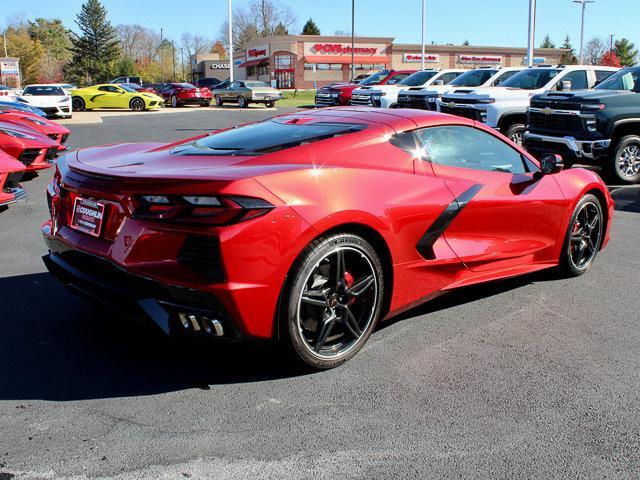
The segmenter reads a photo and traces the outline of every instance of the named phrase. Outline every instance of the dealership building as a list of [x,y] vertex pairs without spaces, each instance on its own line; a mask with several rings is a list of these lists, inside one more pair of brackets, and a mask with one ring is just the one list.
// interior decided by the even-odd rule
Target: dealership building
[[[293,88],[308,89],[320,87],[333,82],[349,81],[351,74],[352,45],[350,37],[338,36],[286,35],[261,38],[248,43],[246,51],[234,60],[234,76],[239,79],[261,80],[283,89]],[[526,66],[526,48],[450,45],[426,45],[425,68],[474,68],[482,66]],[[354,43],[353,58],[357,75],[383,69],[408,70],[417,70],[421,68],[421,44],[393,44],[393,37],[356,37]],[[533,60],[537,63],[559,64],[563,49],[535,49]]]

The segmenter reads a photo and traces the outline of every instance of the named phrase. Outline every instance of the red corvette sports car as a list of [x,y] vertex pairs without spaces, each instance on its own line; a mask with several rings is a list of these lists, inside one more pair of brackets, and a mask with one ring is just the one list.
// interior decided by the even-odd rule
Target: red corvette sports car
[[22,188],[19,182],[26,168],[23,164],[19,162],[14,158],[0,150],[0,207],[4,207],[9,204],[14,202],[26,196],[26,192]]
[[280,342],[300,360],[313,368],[331,368],[354,356],[380,321],[454,288],[555,267],[570,275],[584,274],[608,239],[614,204],[598,175],[583,169],[562,170],[553,155],[539,162],[495,131],[469,119],[422,111],[338,107],[290,114],[170,144],[146,143],[91,148],[61,156],[47,194],[52,217],[41,227],[49,252],[43,259],[53,275],[75,291],[115,306],[133,317],[148,319],[169,334],[187,334],[235,339],[272,339]]
[[66,142],[70,134],[70,130],[56,122],[36,115],[12,110],[0,110],[0,122],[5,123],[9,123],[28,128],[48,137],[58,143],[60,151],[67,149]]
[[20,161],[26,168],[26,172],[33,172],[51,167],[53,161],[57,156],[59,152],[60,146],[58,142],[30,128],[13,123],[3,122],[0,115],[0,149]]
[[210,105],[212,98],[211,91],[207,88],[201,88],[189,83],[169,83],[164,85],[159,89],[158,94],[164,98],[166,103],[167,103],[173,107],[183,106],[189,104],[198,104],[205,107]]

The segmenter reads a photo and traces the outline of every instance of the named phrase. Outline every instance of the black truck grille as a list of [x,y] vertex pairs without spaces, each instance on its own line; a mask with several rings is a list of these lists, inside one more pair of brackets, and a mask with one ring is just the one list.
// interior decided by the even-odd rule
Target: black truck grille
[[558,132],[581,133],[585,133],[586,131],[580,117],[573,115],[552,114],[548,115],[536,112],[529,112],[528,121],[530,130],[541,130]]
[[441,106],[440,112],[471,119],[480,122],[482,121],[481,112],[475,109],[471,108],[460,108]]
[[443,97],[442,100],[444,102],[452,102],[458,104],[476,104],[478,103],[478,99],[472,98],[457,98]]
[[427,105],[425,105],[424,97],[419,96],[415,95],[402,95],[398,97],[398,106],[401,108],[427,109]]
[[224,279],[220,255],[219,241],[217,237],[193,235],[191,235],[186,238],[177,258],[178,262],[184,266],[212,280],[220,281]]
[[530,107],[535,108],[551,108],[557,110],[579,110],[579,105],[574,102],[562,101],[563,100],[547,101],[531,100]]
[[331,95],[333,91],[327,90],[319,90],[316,95],[315,102],[315,106],[334,106],[338,104],[334,100]]

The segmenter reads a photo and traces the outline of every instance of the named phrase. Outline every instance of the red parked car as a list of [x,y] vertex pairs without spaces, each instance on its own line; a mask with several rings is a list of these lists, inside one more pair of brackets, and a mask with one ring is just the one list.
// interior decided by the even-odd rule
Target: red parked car
[[0,116],[0,149],[20,161],[26,168],[26,172],[34,172],[43,169],[49,168],[58,155],[60,146],[58,142],[32,129],[12,123],[2,122]]
[[315,107],[338,106],[345,106],[349,104],[353,90],[362,86],[371,85],[395,84],[412,74],[415,70],[382,70],[369,76],[357,83],[337,83],[318,89],[315,98]]
[[22,188],[19,182],[26,168],[24,165],[11,156],[5,153],[0,150],[0,210],[10,204],[26,196],[26,192]]
[[70,130],[56,122],[38,116],[38,115],[26,113],[14,110],[0,110],[0,122],[9,123],[28,128],[48,137],[58,143],[60,151],[67,148],[66,143],[70,134]]
[[173,107],[177,107],[189,104],[198,104],[201,106],[205,107],[209,106],[212,100],[212,96],[211,91],[207,88],[202,87],[197,87],[189,83],[169,83],[163,85],[157,93],[164,98],[165,102]]
[[155,95],[159,95],[156,89],[150,86],[144,86],[139,84],[133,83],[122,83],[119,85],[122,85],[130,88],[139,92],[143,92],[150,93]]
[[595,173],[581,169],[562,170],[553,155],[539,161],[495,131],[469,119],[424,111],[347,107],[298,112],[169,144],[127,144],[90,148],[62,156],[48,190],[51,218],[41,227],[49,252],[44,259],[49,271],[67,286],[137,318],[146,317],[166,333],[281,342],[297,359],[314,368],[331,368],[347,360],[361,348],[380,321],[454,288],[556,267],[567,276],[585,273],[608,240],[614,204],[602,180]]

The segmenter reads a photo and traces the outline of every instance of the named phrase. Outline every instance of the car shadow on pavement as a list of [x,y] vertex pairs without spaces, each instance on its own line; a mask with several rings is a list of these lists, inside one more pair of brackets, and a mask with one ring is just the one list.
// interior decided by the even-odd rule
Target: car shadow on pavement
[[269,345],[243,344],[227,344],[169,339],[156,333],[148,327],[106,313],[82,299],[70,294],[47,273],[0,278],[0,400],[37,399],[59,401],[146,395],[193,388],[208,389],[209,385],[258,381],[301,375],[306,373],[292,365]]
[[635,186],[615,187],[610,187],[610,193],[616,204],[615,209],[619,211],[625,211],[629,212],[640,213],[640,185]]

